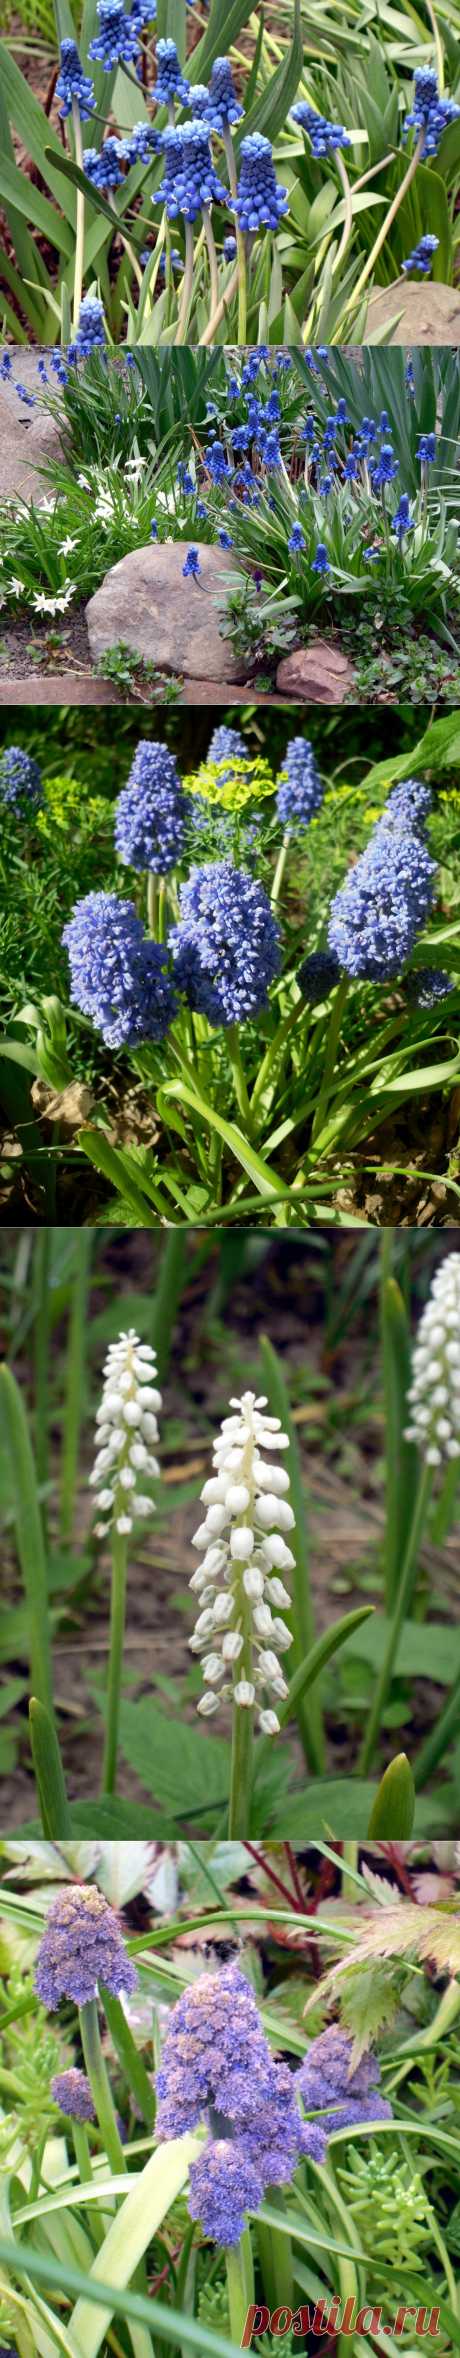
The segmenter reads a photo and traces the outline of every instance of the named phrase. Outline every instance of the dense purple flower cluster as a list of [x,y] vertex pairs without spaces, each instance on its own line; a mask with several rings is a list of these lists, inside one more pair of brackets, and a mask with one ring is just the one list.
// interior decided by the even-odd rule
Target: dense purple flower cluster
[[26,815],[40,804],[43,798],[40,768],[36,760],[21,747],[10,745],[0,757],[0,801]]
[[190,2170],[189,2207],[191,2218],[200,2221],[207,2236],[225,2248],[239,2243],[245,2224],[245,2215],[248,2210],[257,2211],[263,2192],[262,2180],[242,2144],[230,2138],[220,2138],[208,2142]]
[[[435,869],[423,836],[411,821],[410,804],[390,803],[374,831],[366,848],[332,902],[327,945],[337,956],[340,965],[351,977],[375,981],[390,979],[400,973],[431,910]],[[425,790],[415,788],[416,793],[423,794]]]
[[408,495],[404,493],[400,497],[399,502],[392,521],[392,530],[399,542],[400,549],[405,536],[416,528],[410,514],[410,504]]
[[286,188],[277,184],[270,141],[260,133],[254,132],[242,140],[240,154],[240,175],[237,188],[236,207],[240,228],[249,235],[253,235],[260,229],[266,227],[276,230],[280,219],[287,209],[288,200]]
[[[129,64],[136,60],[139,52],[139,37],[142,24],[147,18],[138,5],[134,5],[128,14],[124,10],[124,0],[97,0],[98,31],[89,46],[88,54],[91,59],[100,63],[107,71],[111,71],[119,64]],[[148,14],[152,13],[151,0],[148,0]]]
[[228,760],[229,766],[225,776],[221,781],[222,786],[235,775],[232,765],[232,760],[241,760],[245,755],[247,750],[243,737],[239,731],[223,724],[216,727],[211,736],[206,759],[208,765]]
[[126,161],[124,143],[115,136],[109,136],[103,144],[100,151],[88,148],[84,154],[84,167],[85,175],[94,187],[102,190],[119,187],[123,179],[123,172],[120,166]]
[[237,1964],[229,1964],[217,1973],[203,1975],[187,1989],[171,2012],[157,2083],[157,2131],[160,2138],[177,2136],[196,2127],[205,2113],[215,2134],[191,2169],[191,2215],[200,2218],[206,2233],[226,2245],[240,2240],[246,2207],[256,2208],[267,2185],[287,2182],[304,2151],[324,2159],[325,2138],[319,2127],[312,2143],[311,2130],[317,2125],[301,2123],[294,2076],[273,2058],[263,2031],[254,1994]]
[[85,2122],[95,2120],[95,2111],[90,2083],[84,2071],[75,2067],[70,2068],[55,2075],[51,2083],[51,2093],[53,2100],[68,2117]]
[[303,128],[310,139],[313,156],[318,159],[340,147],[347,147],[351,144],[349,135],[344,126],[330,121],[313,110],[306,101],[300,101],[291,108],[291,118]]
[[94,350],[105,347],[106,342],[104,321],[103,306],[100,300],[96,298],[84,297],[81,303],[79,321],[75,340],[69,345],[67,355],[69,362],[73,363],[90,356]]
[[432,788],[411,778],[392,788],[385,806],[381,825],[395,822],[422,829],[432,810]]
[[115,828],[115,845],[121,860],[136,869],[149,869],[159,874],[166,874],[181,856],[185,839],[188,805],[179,777],[175,758],[161,742],[141,740],[137,747],[127,784],[121,791],[116,805]]
[[424,135],[421,153],[424,157],[436,154],[444,131],[449,123],[460,116],[460,110],[449,97],[440,94],[435,68],[428,69],[421,67],[415,71],[414,95],[412,107],[405,120],[404,136],[412,126],[418,136],[423,131]]
[[279,930],[263,886],[227,860],[194,868],[181,890],[179,924],[172,930],[170,941],[175,977],[193,1009],[205,1015],[211,1024],[228,1026],[253,1016],[266,1004],[268,989],[278,970],[280,953]]
[[169,124],[162,135],[165,168],[160,200],[165,205],[168,218],[175,219],[180,213],[193,224],[203,208],[218,202],[228,205],[228,195],[215,170],[211,156],[209,124],[195,119],[179,127]]
[[420,967],[415,969],[407,976],[405,984],[406,993],[412,1005],[424,1010],[433,1007],[452,993],[456,987],[454,979],[448,972],[436,968]]
[[175,42],[171,37],[157,40],[156,53],[156,72],[155,99],[159,105],[171,106],[176,100],[183,104],[187,103],[190,91],[190,82],[183,76]]
[[319,950],[310,954],[304,961],[298,973],[297,980],[305,1002],[313,1007],[321,1004],[328,996],[340,979],[340,970],[337,958],[333,952]]
[[61,937],[68,951],[71,975],[71,999],[93,1022],[107,1044],[115,1048],[148,1040],[159,1041],[164,1037],[174,1016],[176,1004],[172,987],[165,965],[165,952],[146,937],[133,903],[110,893],[93,891],[77,903]]
[[82,121],[87,120],[95,108],[96,100],[93,82],[84,73],[77,46],[74,40],[66,38],[61,42],[61,58],[60,69],[56,84],[56,97],[60,102],[59,111],[62,118],[66,118],[72,111],[73,101],[77,104]]
[[439,239],[434,235],[425,234],[419,241],[406,259],[402,260],[401,267],[402,271],[407,274],[415,270],[419,271],[423,275],[429,275],[432,265],[433,256],[439,245]]
[[69,1997],[78,2005],[84,2005],[93,1999],[100,1984],[112,1994],[131,1993],[136,1986],[136,1973],[125,1949],[116,1915],[102,1893],[94,1886],[72,1884],[64,1888],[52,1902],[38,1951],[35,1975],[36,1990],[46,2008],[54,2012],[63,1997]]
[[[244,111],[238,100],[234,86],[230,59],[225,56],[219,56],[214,60],[207,97],[207,113],[209,124],[214,130],[221,132],[241,119]],[[195,92],[192,102],[195,106]]]
[[284,827],[307,826],[320,807],[324,793],[312,747],[309,741],[299,736],[289,741],[286,751],[285,764],[279,780],[276,806],[279,819]]
[[376,2058],[368,2053],[362,2056],[358,2064],[352,2069],[353,2041],[351,2035],[334,2025],[323,2032],[312,2042],[305,2059],[296,2073],[296,2084],[306,2109],[320,2112],[324,2115],[321,2125],[327,2137],[342,2127],[354,2127],[366,2122],[392,2119],[391,2105],[379,2093],[380,2069]]

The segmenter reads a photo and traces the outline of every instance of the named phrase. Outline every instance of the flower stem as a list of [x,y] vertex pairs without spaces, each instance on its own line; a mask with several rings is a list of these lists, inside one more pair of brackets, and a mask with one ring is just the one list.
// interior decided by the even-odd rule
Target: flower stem
[[345,201],[345,217],[341,240],[332,267],[332,278],[336,275],[343,262],[353,232],[353,208],[352,193],[348,175],[340,150],[336,150],[336,161]]
[[[238,345],[245,345],[247,334],[247,260],[249,248],[245,236],[240,227],[237,214],[235,218],[235,231],[237,246],[238,270]],[[231,192],[235,203],[237,196],[237,167],[234,146],[231,132],[228,126],[223,129],[222,135],[228,169]]]
[[127,1566],[127,1548],[125,1538],[114,1529],[112,1540],[112,1578],[110,1650],[107,1701],[107,1711],[102,1790],[104,1795],[111,1794],[115,1791],[118,1744],[120,1697],[124,1635]]
[[185,266],[183,279],[178,323],[175,340],[175,345],[181,345],[185,340],[188,321],[188,315],[191,302],[193,286],[194,252],[193,230],[190,221],[186,220],[185,227]]
[[[83,283],[85,220],[85,193],[77,186],[76,211],[76,230],[73,305],[73,333],[77,332],[79,323]],[[80,171],[84,170],[81,118],[77,100],[72,98],[72,116],[75,150],[75,162]]]
[[350,311],[356,309],[356,303],[369,279],[405,196],[413,180],[423,153],[425,138],[425,125],[420,131],[408,169],[385,218],[364,268],[354,288],[341,319],[341,336],[343,340],[343,325]]
[[238,1025],[233,1023],[228,1029],[227,1035],[229,1058],[232,1070],[236,1098],[240,1115],[246,1126],[248,1138],[252,1139],[253,1131],[252,1113],[242,1061]]
[[[238,287],[239,281],[239,263],[237,263],[228,286],[221,296],[218,304],[199,341],[200,346],[208,346],[213,343],[215,334],[231,303]],[[177,336],[176,341],[180,340]]]
[[118,2130],[109,2082],[101,2046],[96,1997],[85,2002],[80,2009],[80,2026],[86,2069],[92,2092],[96,2114],[105,2151],[111,2171],[117,2176],[125,2172],[126,2165]]
[[225,2253],[230,2319],[230,2334],[232,2342],[238,2347],[243,2347],[243,2334],[248,2312],[246,2272],[241,2242],[238,2246],[227,2247]]
[[402,1626],[410,1604],[420,1547],[427,1518],[431,1495],[433,1478],[431,1466],[425,1465],[420,1480],[412,1520],[401,1570],[397,1599],[390,1627],[385,1654],[363,1743],[359,1765],[361,1774],[366,1775],[371,1765],[386,1704]]
[[153,871],[149,870],[147,878],[147,910],[149,934],[155,939],[157,935],[158,907],[157,876]]
[[271,902],[272,908],[276,908],[281,892],[288,855],[290,839],[288,830],[284,836],[275,872],[271,896]]
[[323,1077],[312,1127],[312,1143],[316,1142],[324,1129],[335,1069],[342,1019],[349,988],[349,976],[343,976],[335,992],[326,1040],[324,1062]]
[[217,255],[210,210],[208,206],[203,206],[203,218],[210,270],[210,292],[212,313],[216,309],[219,298]]

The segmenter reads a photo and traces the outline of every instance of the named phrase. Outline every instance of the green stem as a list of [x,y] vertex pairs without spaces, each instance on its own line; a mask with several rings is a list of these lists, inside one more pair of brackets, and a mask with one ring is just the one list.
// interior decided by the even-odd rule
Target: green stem
[[276,866],[271,897],[271,905],[275,910],[280,897],[289,850],[290,840],[289,832],[286,832],[283,841]]
[[80,2182],[83,2184],[92,2182],[93,2175],[87,2131],[85,2124],[73,2118],[72,2123],[72,2138]]
[[83,1230],[75,1239],[76,1263],[72,1286],[69,1328],[66,1378],[66,1397],[63,1430],[63,1449],[60,1510],[60,1527],[62,1540],[68,1544],[72,1538],[84,1385],[89,1276],[92,1252],[92,1234]]
[[185,266],[183,279],[178,323],[174,344],[179,345],[183,344],[185,340],[193,288],[194,252],[193,230],[190,222],[186,219],[185,226]]
[[[247,338],[247,262],[248,248],[246,238],[240,227],[237,213],[235,219],[235,231],[237,246],[238,274],[238,324],[237,341],[240,346],[245,346]],[[235,152],[232,136],[228,126],[222,134],[229,175],[230,187],[233,199],[236,200],[238,180]]]
[[366,1776],[372,1763],[387,1699],[396,1658],[401,1630],[409,1609],[416,1572],[420,1547],[427,1518],[432,1486],[432,1469],[425,1465],[420,1479],[411,1526],[402,1565],[397,1598],[388,1637],[386,1649],[360,1757],[360,1773]]
[[243,2343],[243,2335],[248,2309],[248,2303],[245,2262],[240,2243],[237,2247],[226,2247],[225,2256],[230,2318],[230,2334],[232,2342],[239,2348]]
[[0,1410],[3,1414],[3,1431],[9,1455],[13,1492],[16,1541],[26,1598],[31,1687],[54,1722],[47,1582],[47,1564],[28,1420],[20,1391],[12,1371],[5,1365],[0,1370]]
[[231,1066],[238,1109],[246,1128],[249,1141],[253,1135],[253,1119],[241,1054],[239,1031],[237,1024],[228,1027],[227,1036],[229,1059]]
[[217,306],[219,295],[217,255],[210,211],[207,206],[203,206],[203,219],[210,271],[210,289],[211,309],[213,313]]
[[340,150],[336,150],[336,161],[345,201],[345,217],[342,235],[336,256],[332,266],[332,278],[336,275],[344,260],[353,231],[353,203],[352,192],[346,168]]
[[113,2175],[118,2176],[125,2173],[126,2163],[117,2126],[110,2086],[102,2051],[98,2019],[97,2002],[94,1997],[80,2007],[80,2024],[83,2049],[87,2074],[91,2087],[96,2115],[106,2156]]
[[[34,1351],[35,1369],[35,1442],[37,1475],[39,1486],[45,1486],[48,1479],[48,1383],[50,1328],[50,1283],[51,1231],[45,1227],[37,1237],[35,1243],[36,1310],[35,1315]],[[43,1522],[45,1526],[45,1505],[42,1501]]]
[[158,908],[158,879],[156,873],[149,869],[147,879],[147,910],[149,934],[155,939],[157,938]]
[[347,303],[341,322],[341,335],[343,339],[343,326],[350,309],[356,310],[356,304],[373,271],[400,207],[411,185],[423,154],[425,138],[425,125],[419,134],[408,169],[391,205],[378,234],[364,268],[353,290],[353,295]]
[[121,1678],[122,1674],[127,1570],[127,1547],[125,1537],[114,1529],[112,1540],[112,1577],[110,1651],[108,1681],[106,1730],[104,1754],[102,1791],[104,1795],[112,1794],[115,1789],[117,1761]]
[[200,347],[206,347],[213,343],[218,328],[232,302],[239,283],[239,263],[238,261],[227,288],[223,293],[215,310],[205,329],[199,339]]
[[[83,281],[85,228],[85,195],[81,188],[77,186],[76,209],[76,229],[73,304],[73,331],[75,336],[78,329],[82,296]],[[75,151],[75,162],[80,171],[84,171],[83,145],[80,113],[77,99],[72,99],[72,116]]]
[[[292,2249],[290,2236],[272,2226],[264,2226],[262,2221],[256,2220],[256,2235],[260,2267],[262,2300],[273,2313],[276,2309],[285,2307],[289,2310],[295,2309]],[[269,2187],[264,2198],[268,2206],[282,2215],[285,2209],[284,2198],[280,2191]]]
[[452,1460],[448,1465],[442,1486],[435,1507],[431,1524],[430,1537],[433,1546],[442,1546],[450,1531],[456,1500],[460,1476],[460,1465],[459,1460]]
[[315,1114],[312,1127],[312,1144],[320,1137],[325,1126],[337,1058],[337,1054],[343,1015],[349,991],[349,977],[344,975],[335,992],[326,1038],[325,1047],[323,1075]]
[[66,1789],[62,1762],[56,1728],[50,1715],[37,1697],[31,1696],[29,1708],[29,1721],[32,1758],[37,1787],[43,1833],[49,1841],[60,1841],[72,1839],[72,1823]]

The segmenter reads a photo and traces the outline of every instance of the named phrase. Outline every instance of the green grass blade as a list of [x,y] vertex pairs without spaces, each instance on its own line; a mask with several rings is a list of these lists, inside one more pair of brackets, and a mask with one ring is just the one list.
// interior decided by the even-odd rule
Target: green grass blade
[[34,1463],[28,1419],[19,1388],[11,1370],[5,1366],[0,1369],[0,1407],[3,1411],[5,1430],[11,1461],[15,1503],[15,1525],[18,1551],[28,1610],[31,1684],[34,1692],[54,1722],[49,1631],[47,1566]]
[[[291,1413],[288,1393],[281,1362],[268,1338],[262,1337],[261,1342],[261,1357],[264,1384],[266,1388],[271,1412],[279,1417],[284,1431],[288,1434],[289,1442],[286,1464],[290,1482],[290,1497],[295,1518],[295,1529],[289,1540],[295,1560],[292,1582],[293,1607],[291,1621],[293,1632],[292,1661],[297,1670],[315,1641],[315,1623],[310,1578],[310,1557],[304,1489],[297,1436]],[[308,1767],[320,1775],[325,1767],[325,1743],[320,1700],[317,1692],[312,1696],[308,1708],[304,1696],[300,1697],[298,1707],[298,1725]]]
[[32,1696],[29,1709],[31,1749],[38,1794],[43,1833],[48,1840],[63,1842],[72,1838],[72,1825],[57,1734],[49,1714],[36,1698]]
[[152,1310],[151,1343],[157,1355],[159,1382],[164,1381],[169,1364],[172,1338],[176,1317],[184,1286],[187,1264],[187,1240],[185,1230],[172,1231],[163,1245],[159,1272],[154,1297]]
[[368,1829],[369,1837],[376,1840],[409,1840],[413,1830],[415,1808],[415,1790],[414,1779],[408,1758],[403,1752],[389,1764],[378,1787],[370,1817]]
[[64,1408],[60,1516],[61,1535],[65,1544],[70,1543],[72,1537],[82,1414],[83,1410],[88,1296],[93,1237],[89,1231],[83,1231],[75,1236],[76,1263],[72,1283],[66,1374],[66,1395]]
[[[170,2308],[155,2299],[148,2299],[107,2280],[96,2278],[93,2272],[87,2279],[81,2271],[70,2265],[63,2265],[46,2254],[38,2253],[31,2244],[21,2244],[2,2236],[0,2240],[0,2265],[11,2272],[13,2278],[22,2277],[62,2294],[67,2302],[69,2295],[79,2296],[90,2314],[93,2307],[104,2313],[96,2345],[93,2338],[86,2351],[83,2343],[69,2343],[73,2358],[78,2348],[78,2358],[89,2358],[95,2347],[99,2348],[105,2332],[105,2313],[147,2325],[159,2341],[177,2346],[178,2338],[185,2349],[198,2352],[198,2358],[241,2358],[237,2346],[229,2341],[228,2336],[214,2331],[184,2312]],[[126,2204],[121,2215],[126,2216]],[[161,2157],[164,2166],[164,2150]]]
[[411,1347],[408,1317],[400,1287],[392,1275],[386,1277],[384,1258],[381,1309],[385,1419],[385,1473],[386,1495],[385,1570],[385,1603],[387,1613],[392,1611],[396,1596],[399,1568],[403,1559],[413,1513],[418,1475],[418,1458],[416,1448],[404,1439],[408,1415],[407,1403],[411,1369]]

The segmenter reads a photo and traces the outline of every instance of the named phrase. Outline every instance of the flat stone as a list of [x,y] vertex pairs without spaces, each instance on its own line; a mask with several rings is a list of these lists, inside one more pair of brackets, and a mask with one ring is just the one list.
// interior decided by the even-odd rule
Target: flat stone
[[366,324],[365,341],[372,344],[373,336],[394,321],[390,342],[399,345],[460,345],[460,291],[436,282],[414,284],[399,280],[390,287],[378,290],[370,299]]
[[2,499],[13,501],[20,498],[36,503],[50,494],[50,484],[40,471],[42,464],[51,460],[63,460],[57,425],[52,417],[43,413],[21,412],[6,386],[0,385],[0,466]]
[[85,706],[96,705],[103,706],[117,704],[128,699],[122,698],[112,683],[88,675],[71,672],[53,675],[46,674],[39,677],[35,673],[27,677],[6,676],[0,680],[0,706],[63,706],[72,705]]
[[91,656],[96,662],[110,649],[122,644],[139,657],[154,663],[158,670],[185,678],[219,682],[245,681],[248,665],[232,656],[229,642],[220,636],[218,606],[224,602],[225,576],[236,572],[231,553],[202,545],[199,551],[200,581],[184,578],[183,571],[188,543],[169,543],[159,548],[153,545],[133,551],[112,567],[85,609]]
[[306,648],[298,647],[282,660],[277,669],[276,683],[279,693],[314,703],[341,704],[353,686],[354,675],[352,666],[346,656],[325,640],[317,638]]

